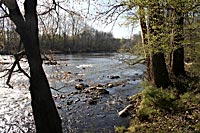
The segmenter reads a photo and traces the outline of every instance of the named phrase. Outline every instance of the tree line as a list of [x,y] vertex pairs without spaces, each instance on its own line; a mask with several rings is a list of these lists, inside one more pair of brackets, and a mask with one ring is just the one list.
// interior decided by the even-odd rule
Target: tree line
[[[45,53],[45,52],[54,51],[60,53],[65,53],[65,54],[81,52],[116,52],[121,48],[126,47],[126,49],[130,49],[136,42],[132,39],[124,39],[114,38],[112,33],[102,32],[104,31],[99,31],[87,25],[84,25],[84,27],[73,27],[76,28],[74,29],[79,28],[80,31],[75,33],[74,35],[69,34],[71,33],[65,32],[61,33],[57,32],[45,32],[45,30],[40,27],[40,32],[39,37],[40,47],[41,51]],[[20,37],[15,30],[15,25],[8,18],[4,18],[3,21],[1,18],[1,23],[2,23],[0,40],[1,44],[0,43],[1,48],[0,50],[2,54],[13,54],[17,52],[19,43],[20,43]],[[138,35],[133,35],[136,36]]]
[[108,33],[101,31],[99,31],[95,29],[90,27],[86,27],[81,33],[71,36],[65,33],[61,34],[63,35],[55,34],[56,35],[43,34],[39,36],[40,41],[41,49],[43,52],[51,50],[52,51],[59,51],[63,53],[68,53],[87,52],[117,52],[124,44],[124,42],[127,43],[131,44],[132,43],[130,39],[123,39],[126,41],[122,42],[121,39],[117,39],[113,37],[112,33]]

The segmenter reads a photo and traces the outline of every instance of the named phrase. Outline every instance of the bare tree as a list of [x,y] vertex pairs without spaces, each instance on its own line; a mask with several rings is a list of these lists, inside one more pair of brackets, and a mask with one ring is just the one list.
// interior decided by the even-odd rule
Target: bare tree
[[20,10],[16,0],[1,0],[1,5],[3,4],[8,8],[9,12],[8,14],[11,20],[15,23],[17,32],[20,36],[25,49],[25,53],[27,57],[30,69],[30,90],[32,101],[31,103],[33,111],[36,128],[37,133],[61,133],[62,131],[61,120],[57,111],[55,104],[53,100],[48,81],[42,66],[42,61],[40,53],[39,45],[38,28],[38,21],[36,8],[37,4],[37,0],[25,0],[24,5],[23,4],[25,12],[23,17],[23,15]]

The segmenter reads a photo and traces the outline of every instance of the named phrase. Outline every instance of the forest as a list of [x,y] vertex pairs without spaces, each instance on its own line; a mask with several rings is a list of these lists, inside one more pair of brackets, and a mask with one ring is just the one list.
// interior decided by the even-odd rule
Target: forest
[[[41,30],[43,33],[39,35],[39,39],[41,47],[40,48],[43,53],[49,53],[49,51],[53,51],[57,53],[63,53],[67,54],[85,52],[117,52],[119,49],[124,48],[128,49],[132,48],[132,46],[138,42],[140,38],[140,35],[134,35],[135,39],[114,38],[112,34],[113,33],[102,32],[104,31],[99,31],[87,25],[84,25],[84,27],[77,27],[73,30],[81,30],[74,33],[76,35],[71,35],[68,33],[58,34],[54,32],[50,33],[46,33],[45,31]],[[13,54],[17,52],[19,44],[15,42],[20,42],[20,38],[18,34],[15,32],[14,27],[15,29],[14,25],[11,20],[2,19],[1,22],[2,25],[1,30],[1,50],[0,52],[3,54]]]
[[[28,78],[31,101],[31,105],[35,128],[33,131],[40,133],[83,132],[115,132],[119,133],[128,132],[200,132],[200,92],[199,94],[200,84],[199,62],[200,56],[200,0],[125,0],[95,1],[60,1],[54,0],[50,1],[25,0],[24,3],[14,0],[0,0],[1,10],[1,43],[0,43],[2,54],[14,54],[14,61],[9,68],[0,70],[3,72],[8,71],[2,77],[7,77],[7,85],[11,86],[9,83],[16,66],[20,72]],[[125,26],[132,26],[133,29],[137,24],[141,29],[140,34],[133,35],[128,39],[120,39],[114,38],[112,32],[106,32],[94,28],[87,23],[90,19],[106,25],[111,24],[115,25],[120,16],[126,19]],[[57,56],[48,59],[53,59],[60,62],[48,66],[44,66],[45,60],[40,56],[44,53],[47,54],[65,54],[84,53],[86,52],[91,53],[106,52],[112,55],[103,57],[98,54],[81,55],[75,55],[73,60],[70,65],[70,58]],[[75,90],[68,94],[59,91],[63,89],[71,89],[66,85],[70,85],[75,82]],[[20,66],[22,58],[25,58],[28,65],[28,72]],[[57,83],[65,82],[65,86],[60,88],[52,87],[52,83]],[[83,112],[76,111],[74,116],[72,112],[66,114],[67,110],[73,110],[72,105]],[[113,124],[103,124],[97,123],[101,119],[107,121]],[[73,67],[77,60],[81,60],[83,63]],[[50,67],[56,69],[52,73],[47,71]],[[96,121],[90,125],[87,122],[91,119]],[[120,121],[130,123],[126,125],[121,125]],[[98,112],[86,113],[92,109]],[[73,121],[79,118],[79,112],[81,120]],[[79,4],[81,10],[77,10],[78,6]],[[84,118],[85,122],[79,122]],[[108,65],[112,68],[107,70]],[[128,117],[132,120],[123,119]],[[75,77],[74,81],[69,79]],[[65,65],[61,66],[64,60]],[[8,132],[12,129],[8,127]],[[110,116],[114,121],[111,122]],[[84,101],[84,95],[87,102]],[[64,103],[61,99],[65,99]],[[2,62],[2,65],[7,64]]]

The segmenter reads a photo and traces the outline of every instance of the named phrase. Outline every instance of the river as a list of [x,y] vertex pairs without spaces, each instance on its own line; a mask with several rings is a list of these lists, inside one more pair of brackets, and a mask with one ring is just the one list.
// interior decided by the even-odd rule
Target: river
[[[124,55],[113,53],[89,53],[85,54],[62,55],[55,55],[51,57],[54,61],[53,63],[49,63],[49,61],[44,61],[44,68],[51,86],[53,97],[63,122],[63,132],[69,133],[96,132],[98,133],[103,132],[107,133],[109,132],[113,133],[116,126],[128,126],[130,117],[119,117],[117,113],[129,104],[127,98],[141,91],[143,89],[138,85],[143,77],[145,69],[145,66],[141,64],[137,64],[133,66],[130,66],[122,62],[126,58],[135,58],[134,56]],[[6,79],[1,77],[0,84],[1,89],[0,94],[0,132],[34,132],[34,126],[30,103],[30,96],[28,90],[28,79],[21,74],[16,73],[12,76],[11,83],[14,87],[14,89],[8,88],[5,84]],[[14,60],[9,56],[1,56],[0,61],[7,62],[7,63],[1,65],[1,69],[6,67],[10,68],[10,63]],[[27,70],[27,62],[24,58],[21,62],[23,68]],[[3,75],[2,71],[1,75]]]

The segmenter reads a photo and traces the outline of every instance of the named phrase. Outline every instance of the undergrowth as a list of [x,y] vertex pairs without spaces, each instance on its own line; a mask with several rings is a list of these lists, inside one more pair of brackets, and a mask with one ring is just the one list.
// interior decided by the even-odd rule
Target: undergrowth
[[[136,100],[141,99],[140,102],[133,112],[132,115],[132,120],[130,126],[125,132],[129,133],[130,132],[142,133],[142,132],[146,133],[147,132],[152,133],[156,132],[163,133],[167,132],[182,133],[191,133],[189,132],[199,133],[200,131],[200,100],[199,85],[197,88],[189,89],[185,92],[184,93],[180,93],[178,92],[180,91],[175,88],[164,89],[160,88],[155,88],[151,86],[146,85],[145,89],[141,93],[137,95],[132,98],[132,103],[134,104]],[[196,84],[200,84],[197,81]]]

